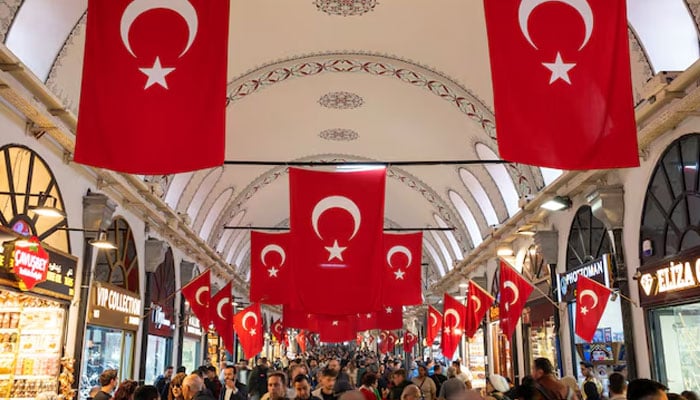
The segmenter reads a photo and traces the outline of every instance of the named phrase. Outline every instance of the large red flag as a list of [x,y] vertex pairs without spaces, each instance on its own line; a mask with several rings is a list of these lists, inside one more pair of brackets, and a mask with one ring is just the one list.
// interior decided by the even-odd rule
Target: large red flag
[[531,283],[526,280],[515,270],[509,265],[501,259],[500,264],[499,315],[500,315],[500,326],[505,336],[510,339],[512,336],[523,309],[528,299],[534,288]]
[[268,233],[251,231],[251,267],[250,300],[267,304],[282,304],[289,303],[290,271],[289,250],[289,233]]
[[350,316],[317,316],[318,330],[321,342],[325,342],[338,343],[353,340],[356,336],[357,331],[356,322],[356,315]]
[[470,280],[468,284],[468,295],[466,316],[465,329],[465,334],[467,338],[472,338],[478,329],[486,314],[494,302],[494,298],[477,284]]
[[235,315],[233,319],[233,325],[244,353],[246,359],[250,359],[262,351],[264,342],[263,321],[261,313],[260,304],[255,303]]
[[231,301],[231,291],[232,285],[231,281],[211,298],[211,310],[210,317],[218,334],[222,339],[227,350],[232,354],[234,349],[233,344],[232,306]]
[[418,340],[418,336],[413,333],[409,331],[405,331],[404,333],[403,342],[403,348],[406,353],[410,353],[417,342]]
[[357,315],[357,329],[359,332],[377,329],[379,329],[377,317],[377,313],[364,313]]
[[399,338],[397,334],[395,332],[391,331],[387,334],[388,350],[389,352],[393,352],[395,348],[397,342]]
[[427,326],[426,333],[426,346],[431,347],[435,339],[440,332],[442,328],[443,320],[443,315],[437,310],[433,306],[429,306],[428,309],[426,325]]
[[306,335],[305,331],[301,330],[296,336],[296,341],[299,346],[301,353],[305,353],[307,348],[306,339]]
[[75,162],[130,173],[153,175],[168,174],[223,165],[225,145],[225,122],[229,4],[227,0],[202,0],[149,2],[125,0],[89,0],[87,27],[75,155]]
[[444,298],[444,311],[442,337],[442,352],[445,357],[451,359],[458,346],[465,329],[465,322],[466,306],[462,304],[451,296],[445,293]]
[[406,234],[383,234],[384,250],[384,285],[382,289],[382,303],[386,305],[414,305],[422,303],[421,280],[422,238],[422,232]]
[[378,346],[379,353],[384,354],[388,353],[389,351],[389,340],[390,332],[388,331],[382,330],[379,335]]
[[377,328],[384,330],[391,330],[402,329],[403,325],[403,312],[401,306],[386,306],[377,312]]
[[374,311],[380,308],[382,269],[376,267],[382,264],[382,239],[384,215],[384,201],[386,172],[384,168],[353,172],[323,172],[291,168],[290,173],[290,218],[292,250],[294,254],[303,254],[303,260],[294,263],[293,285],[311,289],[296,291],[302,309],[314,314],[345,315]]
[[552,1],[484,0],[494,94],[495,112],[499,152],[502,159],[534,165],[566,169],[594,169],[639,166],[639,161],[633,103],[625,0]]
[[576,296],[576,309],[575,332],[577,335],[587,342],[591,342],[607,305],[611,291],[610,289],[593,280],[582,275],[578,275],[576,286],[577,295]]
[[191,309],[205,329],[210,323],[211,319],[209,315],[210,291],[210,270],[206,270],[182,288],[181,293],[189,303]]
[[271,331],[272,335],[276,338],[278,342],[282,343],[285,334],[284,331],[284,324],[283,326],[282,320],[279,319],[273,323],[271,327]]

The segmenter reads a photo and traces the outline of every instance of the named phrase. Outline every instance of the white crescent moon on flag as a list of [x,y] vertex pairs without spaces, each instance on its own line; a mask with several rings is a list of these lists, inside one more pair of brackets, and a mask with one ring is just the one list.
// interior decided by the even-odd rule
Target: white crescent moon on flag
[[278,323],[276,323],[275,326],[275,332],[280,333],[282,332],[282,324]]
[[593,310],[598,304],[598,299],[599,301],[597,294],[593,291],[589,289],[588,289],[581,291],[581,292],[579,296],[579,300],[582,301],[584,297],[588,296],[592,298],[593,299],[594,303],[591,307]]
[[411,333],[409,333],[407,334],[407,338],[409,341],[413,341],[415,339],[415,335]]
[[449,309],[445,311],[443,319],[446,321],[446,317],[449,315],[453,315],[456,320],[455,325],[450,328],[455,329],[459,327],[461,323],[461,318],[455,309]]
[[223,307],[229,299],[227,298],[222,298],[217,305],[217,313],[218,317],[222,320],[226,320],[225,319],[221,313]]
[[545,3],[552,2],[558,2],[566,4],[574,8],[581,16],[585,25],[585,36],[583,42],[580,47],[579,51],[583,49],[589,40],[591,36],[594,24],[594,18],[592,10],[587,0],[523,0],[520,5],[519,10],[519,20],[520,28],[529,43],[536,49],[538,48],[531,38],[528,27],[528,21],[531,14],[537,7]]
[[514,295],[514,299],[508,304],[513,305],[514,305],[518,302],[520,293],[519,294],[519,290],[513,281],[507,280],[504,284],[504,288],[509,288],[513,291]]
[[198,305],[203,306],[203,304],[200,298],[201,294],[204,292],[208,292],[210,288],[206,287],[201,287],[196,291],[195,296],[195,300]]
[[127,6],[122,15],[120,26],[121,38],[127,50],[135,57],[136,56],[131,47],[129,39],[129,33],[132,25],[137,18],[142,14],[148,11],[161,8],[170,10],[181,16],[187,23],[189,33],[187,45],[178,57],[182,57],[190,48],[198,32],[198,17],[195,9],[189,1],[185,0],[135,0]]
[[401,253],[405,255],[408,259],[408,264],[404,267],[407,268],[411,266],[412,260],[412,253],[407,247],[399,245],[395,245],[389,250],[387,254],[387,263],[391,268],[395,268],[391,261],[392,256],[397,253]]
[[438,319],[436,315],[433,313],[429,313],[429,315],[431,319],[432,322],[431,325],[433,327],[437,326]]
[[317,236],[321,239],[323,239],[318,230],[318,222],[321,215],[326,211],[333,208],[339,208],[348,212],[352,217],[354,221],[354,227],[352,235],[350,236],[350,240],[353,239],[359,229],[361,222],[361,212],[355,203],[347,197],[341,196],[329,196],[319,201],[314,208],[312,212],[312,225]]
[[260,255],[263,266],[267,266],[265,259],[266,255],[270,252],[274,252],[278,253],[281,257],[280,267],[285,263],[286,257],[286,253],[282,247],[276,244],[269,244],[263,248]]
[[251,311],[249,311],[245,313],[241,321],[241,323],[244,329],[247,331],[249,330],[246,324],[247,319],[251,317],[255,320],[255,324],[259,323],[258,322],[258,318],[257,315],[253,312]]
[[380,334],[380,338],[381,340],[385,340],[386,338],[386,334],[385,332],[381,332]]
[[470,299],[473,301],[477,304],[477,306],[475,310],[477,313],[480,309],[482,305],[481,302],[481,300],[476,296],[471,294]]

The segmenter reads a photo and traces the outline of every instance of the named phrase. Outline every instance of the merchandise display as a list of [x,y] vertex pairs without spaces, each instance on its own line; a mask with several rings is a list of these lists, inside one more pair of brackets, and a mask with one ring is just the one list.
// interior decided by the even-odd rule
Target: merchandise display
[[0,290],[0,399],[22,399],[35,398],[37,394],[48,391],[57,391],[57,380],[60,370],[61,349],[65,312],[59,303],[23,294]]
[[554,329],[554,319],[552,316],[550,319],[537,323],[533,323],[530,329],[530,338],[531,360],[542,357],[549,359],[554,365],[558,365],[556,350],[556,333]]
[[467,345],[468,352],[467,356],[468,366],[472,376],[472,380],[471,380],[473,388],[484,388],[486,384],[486,373],[485,369],[486,361],[486,356],[484,344],[484,334],[482,329],[479,329],[475,334],[473,338],[469,339]]

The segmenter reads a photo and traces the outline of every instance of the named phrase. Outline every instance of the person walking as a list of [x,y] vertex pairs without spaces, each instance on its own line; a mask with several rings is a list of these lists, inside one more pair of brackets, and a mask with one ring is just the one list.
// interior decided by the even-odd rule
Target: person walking
[[117,373],[117,369],[106,369],[101,373],[99,377],[99,381],[101,388],[99,392],[94,396],[93,400],[109,400],[112,398],[112,394],[118,382]]
[[532,368],[532,376],[534,379],[536,384],[535,386],[539,391],[543,393],[548,400],[565,400],[568,398],[569,388],[554,376],[554,369],[550,360],[543,357],[541,357],[534,360]]
[[417,369],[418,376],[412,379],[412,383],[416,385],[422,391],[422,400],[435,400],[437,396],[437,390],[434,382],[428,375],[426,366],[421,364]]

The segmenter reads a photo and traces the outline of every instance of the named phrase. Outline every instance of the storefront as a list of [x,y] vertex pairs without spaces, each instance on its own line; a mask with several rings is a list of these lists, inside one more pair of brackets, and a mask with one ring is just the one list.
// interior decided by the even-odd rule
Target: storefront
[[464,357],[463,359],[472,376],[472,380],[471,380],[473,388],[484,388],[486,383],[486,360],[485,343],[484,330],[479,328],[471,339],[467,338],[463,344],[464,352]]
[[146,383],[154,383],[156,378],[163,373],[166,366],[172,365],[173,338],[175,325],[174,320],[175,272],[172,250],[168,248],[165,252],[163,261],[153,273],[149,273],[148,280],[150,300],[150,317],[148,321],[147,350],[145,360],[145,374],[144,378]]
[[488,343],[490,366],[491,364],[490,372],[496,374],[509,378],[513,383],[515,381],[512,354],[511,351],[511,343],[503,333],[500,327],[499,309],[498,306],[492,306],[489,311],[489,317],[488,332],[489,338]]
[[622,315],[619,298],[611,296],[592,342],[588,343],[573,333],[575,329],[576,299],[575,287],[579,275],[585,276],[607,287],[611,287],[611,280],[612,260],[609,254],[604,254],[601,258],[591,261],[560,275],[558,279],[558,287],[559,301],[567,303],[573,352],[574,368],[581,382],[585,379],[580,373],[579,363],[583,361],[593,363],[597,377],[607,391],[607,378],[612,372],[625,366],[624,329],[622,321]]
[[[71,256],[34,241],[23,239],[17,239],[3,243],[3,251],[0,255],[0,398],[33,398],[40,392],[58,392],[58,376],[61,371],[61,359],[63,355],[66,330],[67,309],[73,296],[77,260]],[[4,228],[0,228],[2,234],[8,233]]]
[[117,369],[120,379],[127,379],[132,376],[132,370],[136,332],[140,324],[142,308],[141,299],[136,294],[114,285],[99,281],[93,283],[87,318],[88,324],[85,337],[86,343],[83,356],[81,387],[81,393],[98,384],[99,375],[106,369]]
[[185,366],[187,371],[193,371],[201,364],[202,356],[202,339],[203,333],[200,322],[191,310],[188,304],[183,297],[182,300],[185,304],[185,317],[184,332],[182,346],[182,350],[181,365]]

